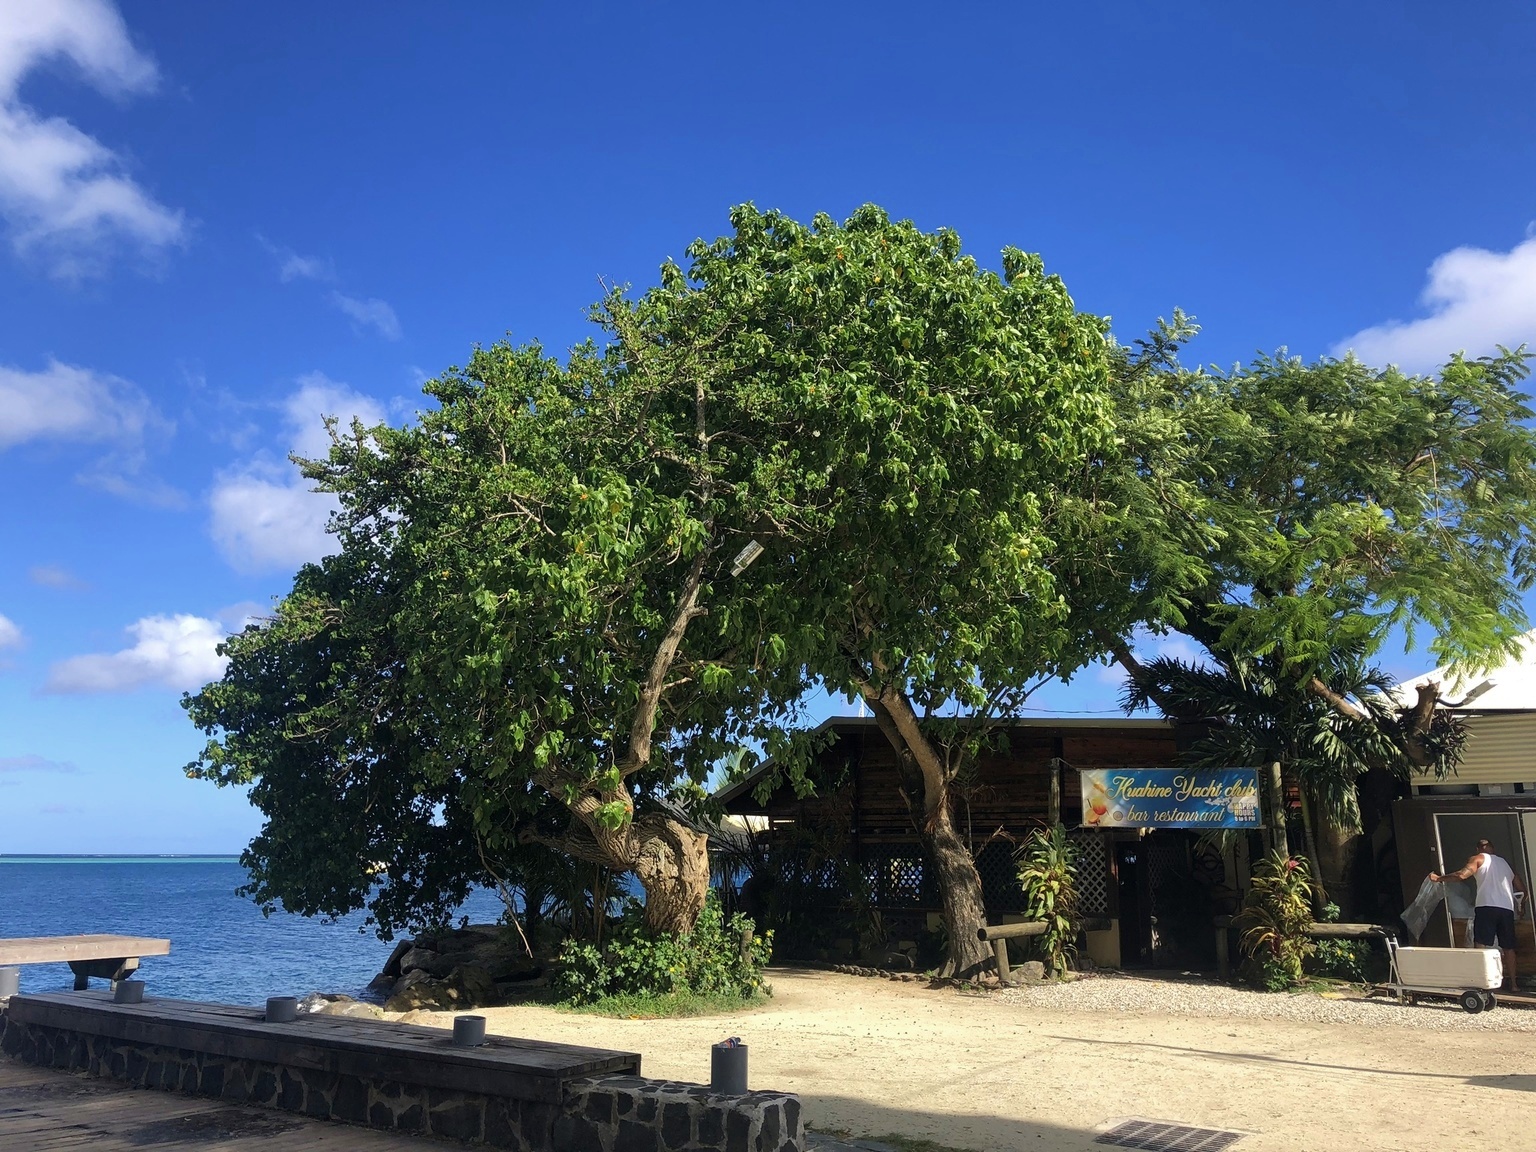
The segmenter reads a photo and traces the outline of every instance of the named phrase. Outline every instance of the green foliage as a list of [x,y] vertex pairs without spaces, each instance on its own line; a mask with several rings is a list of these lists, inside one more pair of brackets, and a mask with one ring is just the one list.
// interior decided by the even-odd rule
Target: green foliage
[[712,892],[691,935],[656,935],[646,927],[641,909],[632,903],[601,946],[571,941],[561,952],[554,987],[561,999],[573,1004],[594,1004],[612,997],[662,997],[686,994],[749,999],[766,989],[761,973],[772,952],[772,931],[756,935],[752,921],[738,914],[724,919],[717,899]]
[[1244,955],[1243,976],[1252,985],[1266,991],[1282,991],[1296,986],[1301,980],[1304,962],[1316,948],[1307,932],[1313,920],[1313,882],[1307,860],[1275,852],[1260,863],[1251,876],[1251,887],[1233,924],[1241,931],[1240,941]]
[[1075,880],[1075,868],[1078,850],[1068,837],[1064,825],[1058,824],[1048,830],[1035,829],[1018,852],[1018,878],[1024,894],[1024,915],[1031,920],[1045,921],[1047,929],[1037,940],[1037,946],[1049,977],[1065,975],[1076,952],[1078,899]]
[[[1387,963],[1384,951],[1372,947],[1370,941],[1323,938],[1315,941],[1314,951],[1304,960],[1304,969],[1308,974],[1357,983],[1374,983],[1386,980]],[[1330,902],[1323,907],[1318,917],[1321,922],[1331,923],[1339,921],[1340,911],[1338,904]]]
[[1456,356],[1434,378],[1369,367],[1352,358],[1308,362],[1270,356],[1230,373],[1170,371],[1143,374],[1123,395],[1136,409],[1122,412],[1122,426],[1151,483],[1171,483],[1167,544],[1198,561],[1186,578],[1204,577],[1204,586],[1189,586],[1189,606],[1173,626],[1189,625],[1221,651],[1279,658],[1279,673],[1289,679],[1327,672],[1339,647],[1371,657],[1393,626],[1430,628],[1432,652],[1444,660],[1473,660],[1509,653],[1526,626],[1521,594],[1536,580],[1536,434],[1527,424],[1533,414],[1516,386],[1528,373],[1524,350],[1471,361]]
[[1523,601],[1536,576],[1536,440],[1526,396],[1516,389],[1529,371],[1524,349],[1472,361],[1457,355],[1434,378],[1369,367],[1352,358],[1312,362],[1269,356],[1227,373],[1181,370],[1174,357],[1180,335],[1174,325],[1117,373],[1118,423],[1127,453],[1107,470],[1106,486],[1130,512],[1125,537],[1130,571],[1145,573],[1142,620],[1154,629],[1180,631],[1205,647],[1206,662],[1154,661],[1132,670],[1129,709],[1155,704],[1167,715],[1211,725],[1209,737],[1190,756],[1194,765],[1279,763],[1298,780],[1323,824],[1348,832],[1359,826],[1357,779],[1376,766],[1404,780],[1414,771],[1453,772],[1466,734],[1461,720],[1428,697],[1423,708],[1400,713],[1385,693],[1394,687],[1371,663],[1392,629],[1429,630],[1431,650],[1444,661],[1480,665],[1512,653],[1528,624]]

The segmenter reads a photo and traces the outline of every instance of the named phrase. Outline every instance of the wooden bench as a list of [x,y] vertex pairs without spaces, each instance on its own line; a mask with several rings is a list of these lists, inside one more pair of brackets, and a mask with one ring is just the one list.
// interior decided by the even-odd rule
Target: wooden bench
[[44,963],[68,963],[75,976],[74,989],[85,990],[91,977],[108,979],[112,986],[138,969],[141,957],[168,955],[171,947],[169,939],[102,934],[68,936],[0,939],[0,967]]

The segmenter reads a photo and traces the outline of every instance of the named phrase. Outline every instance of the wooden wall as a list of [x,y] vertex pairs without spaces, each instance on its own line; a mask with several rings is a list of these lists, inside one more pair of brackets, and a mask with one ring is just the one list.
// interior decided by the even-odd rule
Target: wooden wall
[[[958,787],[957,817],[981,837],[999,828],[1018,833],[1048,820],[1053,760],[1066,763],[1059,780],[1062,817],[1070,826],[1082,816],[1076,769],[1173,766],[1177,753],[1172,726],[1059,726],[1028,721],[1008,731],[1007,747],[981,756],[973,778]],[[823,781],[829,783],[845,773],[848,777],[839,787],[822,787],[818,796],[800,800],[786,784],[760,806],[749,793],[726,804],[729,812],[765,816],[773,820],[849,819],[856,834],[890,838],[915,835],[901,788],[894,750],[871,721],[837,723],[838,739],[821,757]],[[844,765],[856,766],[853,772],[843,773]]]

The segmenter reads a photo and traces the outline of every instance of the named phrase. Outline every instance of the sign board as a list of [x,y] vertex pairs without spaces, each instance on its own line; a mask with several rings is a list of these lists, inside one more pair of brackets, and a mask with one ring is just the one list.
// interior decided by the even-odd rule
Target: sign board
[[1260,828],[1258,770],[1252,767],[1216,770],[1146,769],[1080,770],[1084,826],[1101,828],[1138,827],[1215,829],[1217,828]]

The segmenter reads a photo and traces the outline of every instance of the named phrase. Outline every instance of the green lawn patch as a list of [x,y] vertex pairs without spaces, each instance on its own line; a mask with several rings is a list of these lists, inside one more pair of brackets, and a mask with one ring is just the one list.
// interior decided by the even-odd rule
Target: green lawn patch
[[763,1007],[769,998],[761,993],[748,996],[679,992],[665,994],[634,993],[605,996],[589,1004],[579,1005],[557,1003],[553,1006],[563,1011],[621,1018],[667,1018],[726,1014]]

